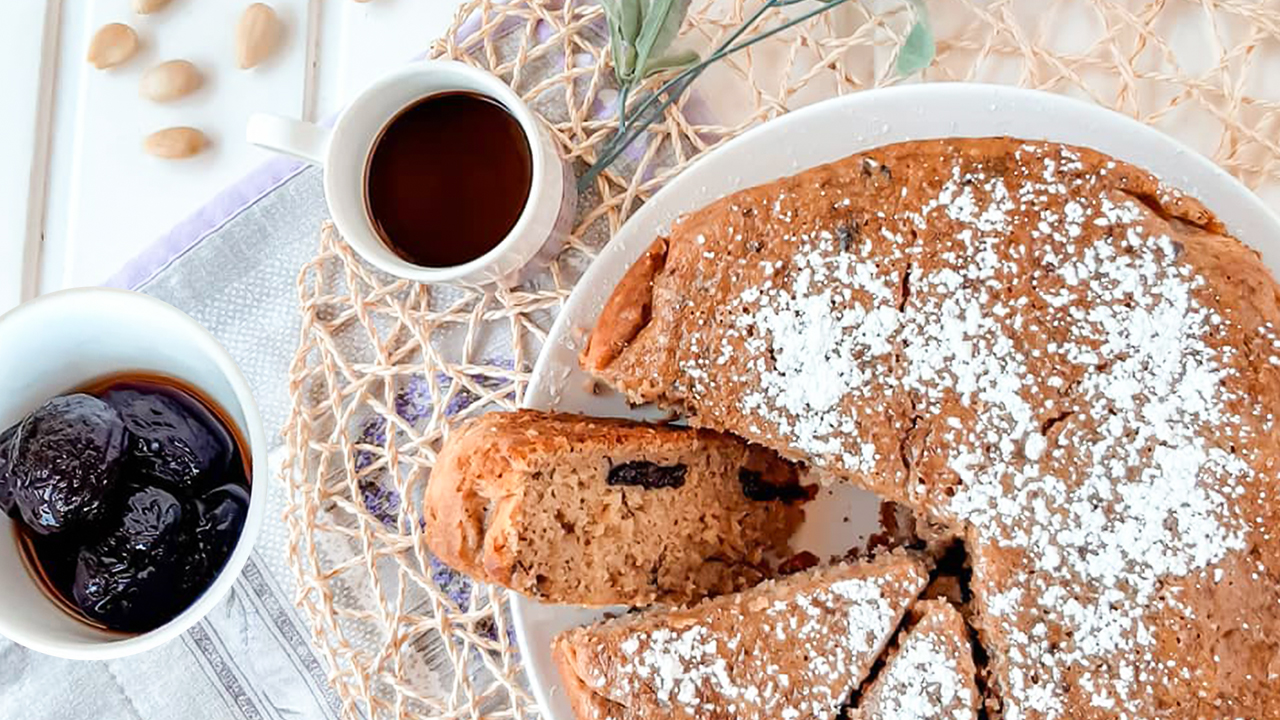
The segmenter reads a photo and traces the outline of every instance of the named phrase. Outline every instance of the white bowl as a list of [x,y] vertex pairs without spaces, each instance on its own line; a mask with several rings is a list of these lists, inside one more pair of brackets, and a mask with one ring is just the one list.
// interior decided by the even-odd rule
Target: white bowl
[[197,388],[227,413],[248,445],[252,468],[249,509],[243,530],[228,561],[212,584],[190,607],[164,625],[145,633],[128,635],[100,630],[76,619],[55,604],[24,567],[11,519],[0,515],[0,634],[35,651],[71,659],[110,659],[146,651],[178,636],[209,612],[229,590],[247,560],[262,525],[267,497],[267,442],[259,414],[247,382],[230,356],[206,330],[178,309],[148,296],[120,290],[85,288],[54,293],[26,303],[0,317],[0,428],[7,428],[47,400],[104,376],[127,371],[149,372],[175,377]]

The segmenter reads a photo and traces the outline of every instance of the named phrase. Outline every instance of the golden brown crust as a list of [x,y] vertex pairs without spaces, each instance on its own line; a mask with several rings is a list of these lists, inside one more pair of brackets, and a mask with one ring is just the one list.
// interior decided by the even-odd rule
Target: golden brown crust
[[454,429],[455,440],[445,444],[438,456],[426,494],[424,508],[426,522],[424,531],[427,544],[440,561],[472,577],[489,578],[489,572],[483,568],[479,559],[483,556],[482,546],[485,536],[483,524],[489,499],[480,496],[471,480],[473,473],[482,471],[469,465],[470,459],[474,457],[484,434],[483,419]]
[[562,682],[564,692],[576,717],[580,720],[601,720],[609,715],[610,704],[603,696],[592,691],[583,679],[584,675],[576,653],[577,647],[573,641],[573,635],[567,633],[557,636],[552,643],[552,658]]
[[658,238],[632,266],[613,291],[583,351],[580,360],[583,367],[595,370],[602,369],[619,356],[650,319],[653,284],[654,278],[662,271],[666,257],[666,238]]

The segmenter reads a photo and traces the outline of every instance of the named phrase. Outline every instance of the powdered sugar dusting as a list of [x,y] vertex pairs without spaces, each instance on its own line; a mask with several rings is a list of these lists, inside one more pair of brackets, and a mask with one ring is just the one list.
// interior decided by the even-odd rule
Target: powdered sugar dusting
[[[797,269],[790,287],[744,291],[743,302],[763,299],[756,314],[739,316],[736,329],[739,336],[749,327],[758,332],[746,340],[747,349],[759,352],[760,387],[743,398],[746,410],[777,424],[779,431],[792,437],[799,449],[816,456],[837,456],[845,466],[865,469],[874,463],[875,452],[843,447],[843,440],[855,429],[857,416],[841,404],[848,390],[867,386],[865,358],[892,352],[889,340],[897,330],[899,313],[892,307],[893,295],[889,279],[878,275],[872,262],[856,262],[851,255],[833,253],[835,238],[819,240],[820,251],[796,257]],[[867,299],[849,304],[854,287]],[[773,349],[773,370],[766,368],[766,349]],[[794,297],[794,302],[769,302],[767,298]],[[820,363],[823,372],[810,372],[815,362]]]
[[976,720],[979,701],[972,671],[971,651],[962,621],[956,615],[953,624],[930,621],[938,615],[931,614],[909,631],[860,702],[856,720]]
[[927,578],[917,562],[900,558],[858,571],[841,565],[819,572],[817,581],[801,576],[783,582],[796,586],[795,592],[767,586],[736,596],[711,601],[679,617],[654,616],[653,625],[639,631],[618,627],[622,640],[605,625],[591,640],[594,653],[603,660],[584,681],[622,706],[643,707],[652,701],[660,708],[679,708],[693,716],[715,710],[743,718],[833,718],[849,694],[858,686]]

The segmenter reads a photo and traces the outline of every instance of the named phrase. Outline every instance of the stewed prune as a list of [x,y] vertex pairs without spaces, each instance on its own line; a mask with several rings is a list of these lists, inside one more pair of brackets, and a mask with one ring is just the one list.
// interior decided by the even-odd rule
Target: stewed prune
[[0,433],[0,511],[11,489],[22,551],[33,563],[33,574],[73,615],[121,632],[145,632],[165,624],[189,606],[222,570],[242,531],[249,507],[248,468],[232,430],[198,392],[166,378],[139,375],[112,377],[87,387],[85,393],[55,398],[15,427]]
[[17,426],[15,425],[0,433],[0,513],[11,516],[15,515],[14,495],[9,475],[9,470],[13,445],[13,439],[16,435]]
[[126,451],[127,435],[122,418],[116,410],[97,398],[84,394],[73,394],[52,399],[33,412],[20,424],[14,439],[9,477],[16,507],[27,526],[38,534],[51,534],[92,525],[102,517],[117,478]]
[[132,471],[183,493],[193,493],[208,482],[215,482],[226,470],[232,454],[232,442],[225,429],[202,408],[188,407],[170,396],[132,389],[114,389],[103,394],[103,399],[118,410],[131,437],[128,462]]
[[75,603],[89,617],[117,630],[144,631],[159,626],[177,614],[185,605],[185,599],[174,592],[180,560],[183,513],[182,505],[174,495],[158,487],[131,488],[123,502],[120,522],[96,542],[85,546],[79,552],[72,591]]
[[185,593],[193,599],[207,587],[222,568],[235,546],[246,519],[250,497],[246,488],[236,484],[228,484],[217,488],[195,501],[189,506],[187,528],[184,540],[182,582]]

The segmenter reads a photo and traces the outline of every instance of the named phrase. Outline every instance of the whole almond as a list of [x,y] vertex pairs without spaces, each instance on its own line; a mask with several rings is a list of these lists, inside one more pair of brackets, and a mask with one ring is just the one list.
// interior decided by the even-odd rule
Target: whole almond
[[153,133],[144,140],[144,150],[154,156],[167,159],[180,159],[192,157],[205,148],[208,143],[206,136],[199,130],[191,127],[171,127]]
[[140,96],[156,102],[167,102],[186,96],[198,89],[203,84],[203,76],[195,65],[185,60],[171,60],[152,67],[143,74],[140,83]]
[[130,26],[120,23],[106,24],[96,32],[91,40],[87,54],[87,60],[97,68],[102,69],[113,67],[130,59],[137,51],[139,43],[136,33]]
[[263,3],[254,3],[245,9],[237,24],[235,53],[238,66],[243,69],[253,68],[265,60],[276,50],[281,34],[281,23],[276,13],[270,6]]
[[133,0],[133,8],[136,13],[141,14],[151,14],[163,8],[169,4],[170,0]]

